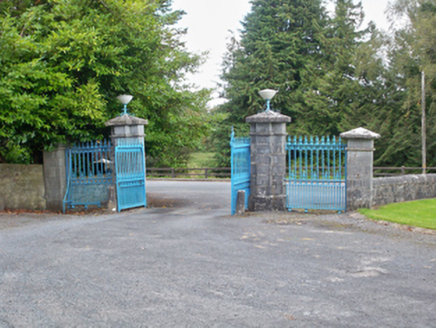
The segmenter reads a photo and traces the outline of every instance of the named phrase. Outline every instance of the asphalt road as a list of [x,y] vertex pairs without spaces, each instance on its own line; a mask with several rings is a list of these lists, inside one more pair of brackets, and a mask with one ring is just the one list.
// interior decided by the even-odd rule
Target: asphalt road
[[[295,213],[260,213],[239,217],[230,217],[230,184],[219,182],[147,182],[148,199],[153,207],[114,214],[78,216],[64,215],[37,218],[23,215],[14,218],[25,223],[14,226],[4,225],[0,232],[0,327],[436,327],[436,236],[406,230],[365,220],[355,214],[318,215]],[[2,215],[0,220],[14,220],[10,216]]]

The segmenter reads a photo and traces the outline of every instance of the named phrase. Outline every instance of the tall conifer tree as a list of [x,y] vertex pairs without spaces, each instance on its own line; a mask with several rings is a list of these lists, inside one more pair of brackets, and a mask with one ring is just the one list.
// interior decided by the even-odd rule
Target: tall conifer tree
[[247,116],[254,114],[263,109],[264,102],[258,94],[261,89],[269,88],[280,91],[273,100],[273,107],[285,114],[297,118],[303,107],[298,100],[301,96],[298,91],[303,79],[304,72],[315,65],[311,63],[320,60],[320,41],[326,21],[326,13],[319,0],[253,0],[252,5],[252,10],[246,17],[243,23],[243,29],[240,43],[234,43],[226,62],[222,78],[226,82],[224,95],[229,101],[220,109],[229,113],[229,122],[243,122]]

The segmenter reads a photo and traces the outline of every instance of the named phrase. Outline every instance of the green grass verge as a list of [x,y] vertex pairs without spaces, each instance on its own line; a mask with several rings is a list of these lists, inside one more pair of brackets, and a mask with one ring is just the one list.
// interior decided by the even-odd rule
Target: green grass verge
[[359,209],[358,211],[362,214],[372,219],[388,221],[411,226],[432,229],[436,229],[436,199],[426,199],[422,200],[399,203],[394,203],[386,205],[374,210],[366,209]]

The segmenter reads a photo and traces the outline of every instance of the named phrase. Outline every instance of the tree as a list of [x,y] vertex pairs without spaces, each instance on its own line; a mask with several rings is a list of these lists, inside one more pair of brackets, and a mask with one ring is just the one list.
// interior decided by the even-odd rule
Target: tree
[[130,113],[149,119],[146,142],[147,152],[156,165],[177,165],[185,160],[187,151],[195,147],[208,128],[208,116],[204,108],[209,95],[208,91],[190,92],[183,84],[184,74],[195,70],[201,62],[201,58],[186,51],[178,36],[185,32],[170,27],[181,18],[182,12],[170,10],[171,1],[71,0],[10,1],[8,10],[2,3],[0,21],[0,64],[0,162],[31,163],[41,162],[41,151],[59,142],[89,141],[108,136],[109,132],[103,123],[121,112],[121,105],[114,100],[116,96],[123,93],[134,94],[134,99],[129,105]]
[[396,136],[392,138],[393,144],[397,146],[398,158],[393,158],[389,160],[402,165],[415,166],[421,166],[421,106],[420,102],[421,96],[421,72],[425,71],[427,80],[426,87],[427,93],[426,97],[427,111],[427,165],[436,166],[436,105],[434,101],[436,84],[436,50],[434,46],[436,42],[436,0],[409,0],[401,1],[397,0],[391,7],[391,14],[395,17],[400,16],[407,19],[407,24],[401,28],[396,30],[389,56],[390,61],[389,70],[396,87],[397,97],[396,109],[397,113],[394,129]]
[[223,105],[222,109],[230,113],[230,119],[241,122],[245,117],[256,113],[263,108],[264,102],[258,95],[258,91],[267,88],[280,90],[274,99],[274,107],[291,116],[301,109],[295,102],[299,95],[296,91],[302,82],[302,73],[309,68],[312,61],[317,61],[320,55],[319,50],[320,41],[325,23],[325,11],[319,0],[290,0],[286,1],[268,0],[257,0],[252,2],[252,10],[246,17],[243,23],[243,29],[240,43],[234,43],[230,50],[231,54],[228,58],[222,78],[226,83],[224,93],[229,102]]
[[[320,49],[320,44],[326,19],[326,13],[319,0],[253,0],[252,9],[242,23],[243,27],[240,43],[233,38],[224,61],[222,78],[224,82],[223,89],[223,96],[229,100],[219,108],[220,112],[228,113],[228,117],[222,124],[218,131],[222,134],[224,128],[230,136],[230,126],[243,124],[247,116],[255,114],[263,109],[264,102],[258,94],[260,90],[268,88],[279,90],[272,103],[275,110],[280,110],[283,114],[290,115],[297,124],[304,109],[301,99],[304,98],[299,88],[304,82],[307,70],[315,66],[312,62],[317,62],[321,56]],[[221,165],[228,163],[228,158],[223,158]],[[219,154],[225,151],[219,149]]]
[[369,29],[359,30],[364,17],[361,3],[354,4],[352,0],[336,0],[335,5],[335,13],[328,19],[320,45],[320,60],[312,63],[312,67],[304,72],[305,74],[304,84],[300,86],[301,93],[305,96],[302,100],[305,108],[301,112],[302,118],[297,129],[303,134],[330,135],[337,135],[347,129],[348,121],[344,119],[347,115],[356,113],[359,109],[363,96],[366,92],[367,84],[364,76],[360,76],[358,72],[357,54],[359,47],[365,43],[364,38],[369,33]]

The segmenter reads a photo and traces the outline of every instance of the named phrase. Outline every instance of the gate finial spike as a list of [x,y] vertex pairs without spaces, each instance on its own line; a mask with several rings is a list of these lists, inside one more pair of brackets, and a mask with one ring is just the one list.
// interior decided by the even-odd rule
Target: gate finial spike
[[313,137],[311,134],[310,139],[310,144],[313,145]]

